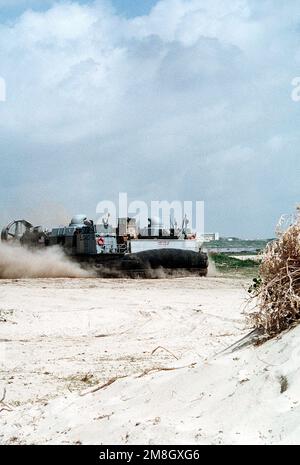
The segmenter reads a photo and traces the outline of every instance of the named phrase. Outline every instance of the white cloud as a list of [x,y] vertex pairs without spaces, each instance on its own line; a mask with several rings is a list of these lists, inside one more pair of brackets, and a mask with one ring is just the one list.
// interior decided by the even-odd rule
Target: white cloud
[[[74,211],[90,207],[91,214],[97,201],[125,189],[134,196],[207,200],[209,228],[222,229],[226,233],[271,233],[272,223],[281,210],[294,206],[297,177],[293,169],[289,174],[288,159],[299,165],[293,146],[289,145],[281,162],[279,156],[278,133],[284,139],[298,132],[296,122],[292,121],[300,109],[290,99],[290,81],[297,71],[297,23],[299,16],[292,1],[271,7],[271,3],[251,0],[234,0],[229,2],[196,0],[161,0],[147,17],[126,19],[114,13],[107,2],[83,5],[68,2],[55,5],[45,12],[27,11],[10,25],[0,25],[0,73],[7,81],[7,102],[0,106],[0,137],[2,185],[0,193],[3,203],[21,213],[27,203],[33,204],[38,197],[61,201]],[[282,193],[282,201],[270,206],[275,184],[281,182],[281,172],[289,176],[289,186]],[[253,212],[241,219],[240,212],[244,205]],[[276,160],[267,154],[276,144]],[[224,209],[225,201],[228,206],[228,216]]]

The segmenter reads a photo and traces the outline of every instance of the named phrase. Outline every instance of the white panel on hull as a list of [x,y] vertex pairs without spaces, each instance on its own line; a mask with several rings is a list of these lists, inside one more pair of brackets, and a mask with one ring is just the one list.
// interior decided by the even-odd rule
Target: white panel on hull
[[165,249],[167,248],[172,249],[189,250],[193,251],[198,252],[200,248],[200,242],[196,240],[164,239],[140,239],[136,240],[130,240],[131,246],[131,253],[136,253],[144,251],[161,249]]

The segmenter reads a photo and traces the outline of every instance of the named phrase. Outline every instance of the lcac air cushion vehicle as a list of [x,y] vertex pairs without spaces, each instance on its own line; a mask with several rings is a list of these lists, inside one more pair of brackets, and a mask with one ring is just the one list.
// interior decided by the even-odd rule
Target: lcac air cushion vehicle
[[[18,242],[25,247],[38,248],[60,246],[69,257],[81,263],[83,267],[91,266],[98,271],[99,276],[110,277],[157,277],[163,275],[178,275],[182,276],[190,274],[201,276],[206,276],[208,268],[208,255],[201,250],[201,241],[187,227],[188,221],[184,220],[181,228],[171,227],[167,229],[163,228],[158,218],[150,219],[147,228],[138,228],[135,218],[119,218],[117,228],[113,228],[108,221],[104,221],[100,224],[95,224],[84,215],[75,215],[68,226],[56,227],[50,230],[45,229],[39,226],[34,226],[26,220],[17,220],[4,227],[1,234],[1,240],[8,242]],[[158,272],[163,270],[163,274]]]

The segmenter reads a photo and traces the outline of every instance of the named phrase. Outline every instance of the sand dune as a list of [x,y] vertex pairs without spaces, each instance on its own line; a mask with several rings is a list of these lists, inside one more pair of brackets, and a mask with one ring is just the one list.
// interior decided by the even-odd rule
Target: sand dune
[[[153,281],[101,280],[91,279],[2,281],[0,285],[1,308],[0,321],[2,360],[0,392],[6,387],[6,403],[13,411],[3,410],[0,414],[0,440],[2,444],[88,443],[105,444],[192,444],[299,443],[299,387],[300,365],[298,351],[300,328],[257,348],[248,348],[230,355],[214,356],[248,332],[243,315],[247,284],[244,280],[216,277]],[[89,391],[108,383],[112,384],[94,392]]]

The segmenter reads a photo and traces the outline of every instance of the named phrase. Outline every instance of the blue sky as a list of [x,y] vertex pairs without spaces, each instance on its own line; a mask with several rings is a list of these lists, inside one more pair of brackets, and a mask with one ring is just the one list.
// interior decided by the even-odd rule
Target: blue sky
[[0,0],[0,75],[7,83],[7,100],[0,103],[0,225],[12,218],[24,216],[35,222],[59,221],[81,211],[95,218],[96,203],[104,199],[115,199],[119,192],[127,192],[130,200],[204,200],[206,207],[206,229],[229,235],[248,237],[272,236],[279,215],[291,212],[299,201],[300,163],[298,149],[300,142],[299,124],[300,104],[291,99],[293,77],[300,75],[300,10],[296,1],[252,0],[196,0],[124,1],[68,2]]
[[[45,11],[50,5],[54,3],[52,0],[17,0],[7,1],[0,1],[0,18],[4,21],[13,19],[31,7],[32,8],[41,11]],[[120,14],[123,14],[127,17],[133,17],[148,14],[151,9],[157,2],[156,0],[111,0],[112,4]],[[78,4],[88,4],[94,2],[87,0],[78,0]]]
[[148,14],[152,7],[157,3],[156,0],[144,0],[140,1],[132,0],[113,0],[113,2],[112,2],[117,9],[121,12],[125,14],[129,17],[137,16],[142,15]]

